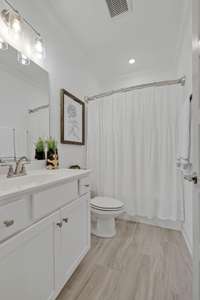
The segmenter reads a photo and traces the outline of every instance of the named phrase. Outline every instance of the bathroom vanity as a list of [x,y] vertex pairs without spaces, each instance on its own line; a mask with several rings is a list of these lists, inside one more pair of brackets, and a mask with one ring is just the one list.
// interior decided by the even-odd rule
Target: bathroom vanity
[[[0,112],[0,300],[54,300],[90,248],[90,209],[89,205],[90,195],[89,170],[71,170],[63,169],[51,171],[44,169],[28,171],[28,175],[22,176],[26,174],[25,169],[21,161],[25,159],[30,162],[32,168],[41,168],[45,166],[45,161],[35,161],[35,144],[40,136],[43,140],[51,136],[50,125],[49,77],[48,72],[31,61],[29,65],[25,66],[16,62],[17,50],[9,46],[7,51],[0,51],[0,88],[1,92],[0,103],[2,108]],[[15,171],[11,165],[17,163]]]
[[90,247],[90,209],[89,205],[90,197],[90,191],[89,170],[68,170],[61,169],[56,171],[39,170],[30,172],[27,176],[9,179],[4,177],[0,178],[0,298],[4,300],[11,300],[15,299],[19,300],[54,300],[88,251]]

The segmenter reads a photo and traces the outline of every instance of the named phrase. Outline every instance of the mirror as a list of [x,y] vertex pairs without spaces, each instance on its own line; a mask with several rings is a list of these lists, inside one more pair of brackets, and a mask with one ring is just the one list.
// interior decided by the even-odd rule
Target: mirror
[[13,48],[10,45],[8,51],[0,51],[0,161],[14,160],[22,156],[27,156],[30,160],[34,160],[34,145],[39,137],[46,138],[50,136],[49,132],[50,128],[49,123],[49,82],[48,73],[43,69],[31,61],[30,65],[23,65],[17,62],[17,51]]

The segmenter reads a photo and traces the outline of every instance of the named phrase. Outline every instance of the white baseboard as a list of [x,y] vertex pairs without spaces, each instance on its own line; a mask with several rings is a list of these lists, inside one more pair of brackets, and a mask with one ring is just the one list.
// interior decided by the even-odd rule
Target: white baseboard
[[187,233],[184,227],[183,226],[181,231],[186,244],[189,251],[191,255],[192,257],[193,255],[193,251],[191,243]]
[[142,223],[149,225],[157,226],[163,228],[175,230],[182,231],[182,223],[177,221],[164,220],[153,218],[154,219],[144,218],[146,217],[131,216],[125,213],[120,216],[119,215],[119,219],[131,221],[135,222]]

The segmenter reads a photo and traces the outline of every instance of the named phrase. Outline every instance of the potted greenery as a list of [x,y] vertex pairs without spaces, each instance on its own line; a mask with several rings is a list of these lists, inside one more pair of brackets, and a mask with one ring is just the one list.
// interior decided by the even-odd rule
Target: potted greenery
[[45,141],[40,137],[39,137],[36,143],[35,148],[35,159],[40,160],[45,160]]
[[58,153],[57,145],[57,141],[51,137],[47,140],[46,139],[47,151],[47,168],[51,169],[55,169],[58,168],[59,164]]

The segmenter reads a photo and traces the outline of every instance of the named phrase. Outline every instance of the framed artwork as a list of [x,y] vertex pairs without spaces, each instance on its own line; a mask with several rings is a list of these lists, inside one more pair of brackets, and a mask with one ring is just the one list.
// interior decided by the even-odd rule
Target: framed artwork
[[63,144],[67,144],[84,145],[85,141],[85,104],[79,99],[67,91],[63,89],[61,91],[61,143]]

